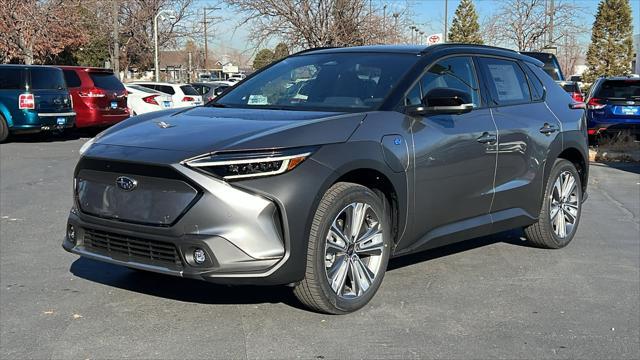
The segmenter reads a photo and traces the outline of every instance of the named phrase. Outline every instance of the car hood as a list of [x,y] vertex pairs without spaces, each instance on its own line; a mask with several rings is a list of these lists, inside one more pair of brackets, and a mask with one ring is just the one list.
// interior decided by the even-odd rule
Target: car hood
[[124,121],[99,135],[95,141],[96,147],[130,147],[182,152],[182,156],[194,156],[210,152],[233,150],[248,150],[305,146],[344,142],[348,139],[365,117],[365,114],[253,109],[233,109],[206,107],[198,107],[180,111],[172,110],[146,114]]

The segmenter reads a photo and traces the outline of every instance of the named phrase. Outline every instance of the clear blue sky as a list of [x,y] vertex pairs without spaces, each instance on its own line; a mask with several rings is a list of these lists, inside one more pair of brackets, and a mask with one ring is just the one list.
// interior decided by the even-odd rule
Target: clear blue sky
[[[220,5],[217,0],[194,0],[196,8],[207,6],[220,6],[223,10],[216,11],[214,15],[225,19],[225,22],[215,25],[216,31],[210,39],[212,48],[219,53],[224,52],[226,48],[234,48],[241,51],[252,47],[247,43],[246,36],[250,30],[245,27],[234,30],[238,20],[238,15],[232,12],[224,4]],[[445,0],[409,0],[416,15],[415,19],[427,33],[443,32],[444,6]],[[563,0],[577,3],[584,8],[587,16],[576,17],[576,23],[582,24],[590,28],[593,23],[599,0]],[[493,0],[474,0],[481,20],[486,17],[491,15],[499,1]],[[630,0],[633,12],[634,35],[640,32],[640,0]],[[373,0],[374,4],[388,4],[389,9],[395,6],[404,7],[405,0]],[[455,10],[460,0],[448,0],[448,16],[450,25]],[[584,34],[585,41],[589,39],[590,32]]]

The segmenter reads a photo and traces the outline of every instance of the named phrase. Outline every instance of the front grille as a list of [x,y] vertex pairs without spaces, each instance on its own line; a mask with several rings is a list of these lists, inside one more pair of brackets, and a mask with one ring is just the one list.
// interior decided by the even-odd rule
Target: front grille
[[92,229],[84,229],[85,233],[84,238],[84,245],[88,248],[92,249],[99,253],[118,259],[124,257],[136,260],[158,262],[169,265],[182,267],[182,261],[174,244],[128,236]]

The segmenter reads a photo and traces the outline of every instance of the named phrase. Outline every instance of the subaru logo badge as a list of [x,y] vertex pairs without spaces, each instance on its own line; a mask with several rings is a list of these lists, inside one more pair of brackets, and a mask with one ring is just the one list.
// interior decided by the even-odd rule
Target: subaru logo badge
[[138,185],[137,180],[125,176],[121,176],[116,179],[116,183],[117,187],[124,191],[128,192],[134,190],[137,186]]
[[163,121],[161,121],[156,124],[161,128],[164,129],[176,126]]

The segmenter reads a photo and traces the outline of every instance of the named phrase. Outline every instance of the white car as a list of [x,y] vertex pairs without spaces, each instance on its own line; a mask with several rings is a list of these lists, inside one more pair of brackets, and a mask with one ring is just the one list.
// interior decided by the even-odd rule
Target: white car
[[173,101],[171,96],[139,85],[131,84],[124,84],[128,94],[127,99],[127,105],[132,115],[138,115],[150,112],[173,108]]
[[157,91],[170,95],[171,95],[173,102],[173,107],[177,108],[202,105],[203,103],[202,96],[189,84],[178,84],[159,82],[136,82],[131,84],[133,84],[145,87]]

